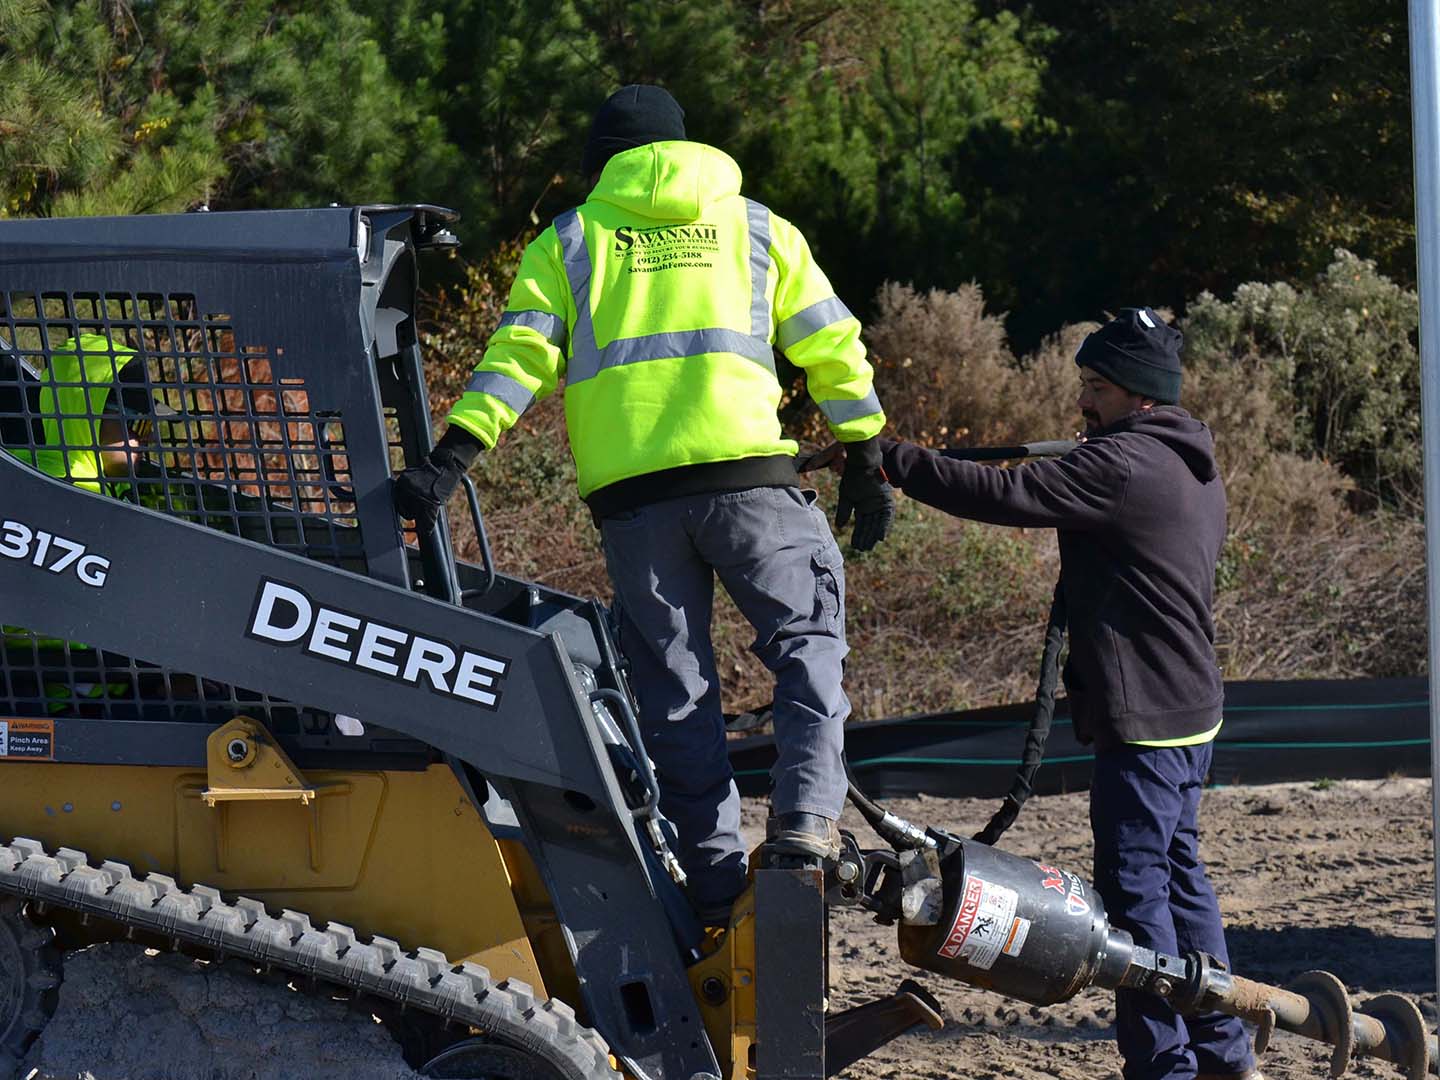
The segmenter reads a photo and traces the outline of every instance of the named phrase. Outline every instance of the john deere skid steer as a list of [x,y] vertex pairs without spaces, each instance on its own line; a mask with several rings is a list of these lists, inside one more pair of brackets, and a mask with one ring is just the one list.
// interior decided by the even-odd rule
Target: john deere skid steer
[[917,1023],[940,1024],[937,1003],[916,986],[843,1013],[826,1013],[826,909],[858,904],[896,927],[911,965],[1046,1005],[1093,985],[1147,989],[1186,1009],[1221,1009],[1332,1043],[1341,1068],[1353,1052],[1381,1055],[1417,1078],[1433,1068],[1434,1048],[1412,1003],[1386,995],[1353,1012],[1337,979],[1316,972],[1287,992],[1232,976],[1207,957],[1156,955],[1109,926],[1100,900],[1080,878],[950,834],[901,822],[854,793],[884,845],[865,850],[847,833],[841,860],[824,870],[761,867],[724,930],[702,931],[687,905],[619,656],[602,606],[454,559],[445,522],[410,545],[391,505],[390,476],[429,451],[431,426],[413,308],[420,256],[454,244],[451,213],[428,205],[0,223],[0,1002],[0,1077],[12,1072],[53,1008],[61,948],[123,937],[292,974],[386,1017],[432,1075],[518,1080],[727,1080],[828,1077]]

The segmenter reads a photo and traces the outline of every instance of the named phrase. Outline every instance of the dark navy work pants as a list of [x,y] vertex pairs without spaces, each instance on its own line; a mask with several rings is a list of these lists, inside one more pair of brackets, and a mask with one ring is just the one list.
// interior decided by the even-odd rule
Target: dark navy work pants
[[[1197,818],[1202,788],[1212,757],[1212,744],[1172,748],[1125,747],[1097,752],[1090,806],[1095,852],[1095,886],[1104,901],[1112,924],[1131,933],[1138,945],[1175,956],[1197,949],[1230,963],[1216,897],[1199,855]],[[1188,1080],[1199,1074],[1241,1075],[1254,1066],[1250,1040],[1240,1021],[1219,1013],[1183,1018],[1159,998],[1133,990],[1118,990],[1117,998],[1117,1039],[1124,1061],[1124,1080]]]

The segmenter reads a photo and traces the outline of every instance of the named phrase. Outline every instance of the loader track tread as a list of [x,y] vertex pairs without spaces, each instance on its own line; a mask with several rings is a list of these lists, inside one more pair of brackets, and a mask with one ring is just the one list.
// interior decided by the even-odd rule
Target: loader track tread
[[567,1080],[620,1080],[601,1035],[579,1023],[571,1007],[557,1000],[539,1001],[530,985],[515,979],[494,981],[485,967],[469,962],[454,965],[441,953],[428,947],[407,951],[393,940],[378,936],[363,942],[352,928],[334,922],[318,930],[304,913],[285,910],[274,916],[257,900],[241,897],[226,902],[218,890],[202,885],[183,888],[171,878],[154,872],[139,880],[128,865],[110,860],[91,867],[85,853],[63,847],[50,854],[35,840],[20,838],[0,847],[0,892],[101,918],[187,944],[379,997],[478,1029],[547,1061]]
[[22,898],[0,892],[0,963],[0,1026],[0,1078],[14,1076],[26,1051],[54,1008],[60,978],[61,960],[59,951],[53,944],[53,932],[29,921]]

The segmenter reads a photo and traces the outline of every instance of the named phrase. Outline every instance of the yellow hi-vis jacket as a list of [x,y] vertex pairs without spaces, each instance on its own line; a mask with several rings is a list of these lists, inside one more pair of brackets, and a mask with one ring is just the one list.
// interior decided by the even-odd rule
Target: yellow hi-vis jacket
[[[83,332],[78,339],[67,339],[51,357],[40,382],[37,411],[42,423],[44,446],[33,449],[14,449],[9,452],[53,477],[96,492],[115,493],[115,485],[105,480],[100,457],[99,431],[101,418],[121,369],[132,357],[135,351],[97,334]],[[49,649],[91,652],[89,645],[51,637],[32,637],[25,629],[7,625],[0,628],[0,642],[9,647]],[[124,684],[77,683],[73,695],[69,684],[46,683],[44,692],[55,701],[52,712],[64,712],[71,697],[93,698],[124,690]]]
[[527,247],[501,323],[449,419],[490,448],[530,405],[554,391],[563,377],[567,423],[582,498],[618,481],[685,466],[797,453],[797,443],[782,436],[777,414],[782,391],[774,369],[774,345],[806,373],[808,389],[839,441],[858,441],[876,435],[885,424],[856,320],[836,296],[796,227],[740,193],[741,173],[732,158],[715,148],[684,140],[635,147],[611,158],[585,204],[561,216]]
[[134,349],[114,344],[104,335],[83,332],[78,339],[68,339],[51,356],[39,388],[38,413],[42,423],[44,444],[40,449],[10,451],[49,475],[95,492],[113,486],[104,480],[100,456],[99,432],[101,417],[121,369],[134,356]]

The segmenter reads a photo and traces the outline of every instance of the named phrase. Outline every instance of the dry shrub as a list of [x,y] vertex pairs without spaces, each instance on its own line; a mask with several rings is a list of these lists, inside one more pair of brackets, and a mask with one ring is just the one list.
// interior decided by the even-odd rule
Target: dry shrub
[[923,442],[972,442],[989,434],[977,427],[977,418],[988,416],[990,402],[1014,370],[1014,362],[1005,340],[1003,318],[986,314],[979,285],[964,285],[954,291],[916,292],[911,286],[888,283],[876,294],[877,315],[866,332],[877,371],[876,381],[892,428],[899,436]]
[[867,330],[878,387],[892,430],[901,437],[930,445],[999,445],[1067,437],[1075,432],[1078,416],[1075,404],[1077,380],[1073,359],[1078,344],[1095,324],[1072,325],[1047,339],[1037,351],[1020,361],[1012,354],[1005,339],[1003,317],[985,313],[982,289],[972,283],[951,291],[916,292],[911,286],[887,283],[876,296],[877,315]]
[[1419,406],[1420,392],[1416,338],[1419,315],[1418,296],[1378,273],[1375,263],[1338,248],[1333,263],[1310,283],[1250,283],[1240,286],[1228,302],[1204,293],[1190,305],[1185,327],[1189,362],[1222,369],[1241,380],[1262,371],[1274,379],[1271,389],[1289,430],[1277,447],[1321,457],[1339,464],[1370,499],[1401,506],[1419,496],[1422,473]]
[[1005,443],[1026,442],[1072,437],[1081,421],[1076,403],[1079,385],[1074,356],[1085,336],[1098,327],[1096,323],[1068,325],[1044,340],[1037,350],[1022,359],[1008,377],[1004,390],[991,403],[993,418],[990,423],[996,441]]
[[1209,425],[1215,437],[1217,462],[1228,488],[1277,448],[1292,449],[1288,436],[1290,421],[1280,400],[1281,390],[1272,374],[1262,367],[1246,371],[1204,363],[1187,363],[1183,376],[1182,405],[1193,415]]
[[1247,371],[1202,362],[1185,369],[1184,406],[1208,424],[1215,436],[1217,461],[1229,500],[1229,531],[1233,536],[1262,532],[1285,536],[1299,530],[1332,528],[1346,516],[1345,496],[1355,485],[1329,462],[1279,448],[1290,445],[1292,425],[1283,405],[1284,390],[1271,371],[1259,367]]
[[1229,532],[1232,537],[1263,535],[1280,540],[1302,533],[1322,533],[1348,525],[1352,516],[1345,506],[1345,496],[1355,485],[1330,463],[1289,453],[1270,453],[1232,479],[1227,489],[1229,508]]
[[1424,673],[1426,653],[1425,569],[1423,524],[1400,516],[1343,514],[1312,529],[1230,536],[1217,573],[1217,649],[1227,679],[1277,679],[1411,676]]

